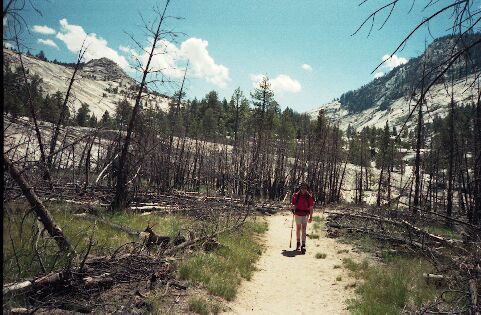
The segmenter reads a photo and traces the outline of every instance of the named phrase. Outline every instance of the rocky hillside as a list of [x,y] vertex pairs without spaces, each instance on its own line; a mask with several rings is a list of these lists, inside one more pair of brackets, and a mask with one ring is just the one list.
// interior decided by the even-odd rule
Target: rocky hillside
[[[433,80],[443,68],[442,66],[453,52],[460,51],[466,46],[480,40],[481,34],[475,34],[459,40],[453,37],[443,37],[434,41],[421,56],[412,59],[405,64],[397,67],[385,75],[354,91],[349,91],[343,94],[336,100],[308,112],[314,118],[322,108],[330,118],[340,123],[341,128],[346,129],[350,125],[357,129],[361,129],[366,126],[383,126],[387,121],[395,125],[402,125],[410,111],[413,102],[409,97],[415,90],[419,90],[424,70],[427,78],[426,82]],[[481,49],[471,49],[469,58],[460,58],[442,78],[449,82],[454,78],[454,99],[460,105],[476,101],[477,92],[476,85],[472,84],[481,70]],[[451,87],[447,88],[440,79],[432,88],[426,99],[427,105],[425,109],[427,122],[431,121],[437,115],[446,116],[447,106],[451,98]],[[476,48],[481,45],[477,44]]]
[[[91,60],[83,65],[81,69],[77,74],[70,99],[70,107],[78,109],[82,103],[87,103],[90,109],[97,117],[101,117],[106,110],[113,114],[115,110],[117,102],[131,95],[136,89],[136,82],[130,77],[114,62],[106,58]],[[31,56],[24,56],[23,61],[30,75],[38,75],[42,80],[41,85],[45,93],[52,94],[59,91],[65,94],[74,68],[41,60]],[[168,108],[169,97],[156,93],[150,94],[150,102],[167,111]],[[14,51],[4,48],[5,65],[9,65],[14,72],[18,65],[18,57]]]

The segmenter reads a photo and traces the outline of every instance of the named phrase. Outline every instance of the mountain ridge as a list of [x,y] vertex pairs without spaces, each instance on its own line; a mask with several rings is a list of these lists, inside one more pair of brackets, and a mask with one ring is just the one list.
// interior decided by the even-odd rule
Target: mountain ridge
[[[387,120],[393,125],[403,125],[410,111],[410,97],[416,89],[416,85],[422,83],[419,79],[423,76],[423,62],[426,62],[426,69],[435,69],[426,73],[426,81],[434,79],[442,69],[440,67],[449,55],[450,51],[459,51],[465,46],[481,39],[481,33],[476,33],[461,39],[451,36],[447,36],[435,39],[420,56],[411,59],[406,63],[395,68],[383,76],[373,80],[357,89],[343,93],[339,98],[306,112],[314,119],[320,110],[324,111],[327,117],[338,123],[342,129],[346,130],[350,124],[357,130],[369,126],[383,127]],[[455,102],[462,104],[470,103],[475,101],[476,89],[468,84],[478,79],[475,74],[481,70],[481,49],[473,51],[469,59],[456,61],[451,68],[441,79],[448,81],[454,77],[452,90]],[[444,117],[447,113],[447,106],[442,106],[449,103],[451,96],[449,91],[451,87],[446,88],[442,80],[438,80],[426,97],[427,106],[426,111],[434,116]],[[426,121],[429,122],[435,118],[427,116]],[[414,128],[408,121],[408,128]]]
[[[76,110],[81,107],[82,103],[88,104],[91,111],[98,117],[101,117],[107,110],[110,114],[114,113],[118,102],[125,99],[133,104],[133,100],[130,96],[137,87],[137,83],[121,68],[113,61],[104,57],[99,59],[93,59],[82,65],[77,74],[74,82],[69,100],[69,105],[72,109]],[[58,91],[65,94],[74,70],[72,67],[48,61],[41,60],[32,56],[22,55],[23,62],[30,75],[36,75],[42,79],[41,84],[44,94],[53,94]],[[151,92],[145,102],[149,102],[153,106],[157,106],[164,110],[168,110],[169,107],[170,97],[156,92]],[[4,67],[8,65],[14,72],[19,64],[17,52],[4,47]]]

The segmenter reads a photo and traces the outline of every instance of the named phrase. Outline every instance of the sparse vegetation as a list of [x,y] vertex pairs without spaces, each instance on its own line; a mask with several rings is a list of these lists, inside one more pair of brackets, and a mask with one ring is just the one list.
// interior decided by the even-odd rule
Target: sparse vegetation
[[209,308],[208,303],[204,298],[198,297],[193,297],[195,298],[191,298],[189,302],[189,310],[198,314],[207,315],[209,314]]
[[[10,282],[20,278],[29,278],[42,271],[42,265],[49,270],[54,270],[62,266],[65,261],[57,259],[57,251],[51,238],[40,237],[37,243],[38,247],[45,248],[41,265],[30,241],[36,238],[35,228],[36,224],[35,219],[32,215],[26,215],[24,210],[25,203],[6,204],[6,208],[12,213],[3,221],[3,245],[4,253],[3,266],[4,282]],[[117,248],[132,241],[139,241],[138,238],[126,234],[100,222],[97,222],[73,215],[81,210],[78,206],[61,202],[47,203],[51,213],[57,223],[62,226],[65,234],[76,246],[76,251],[80,253],[85,252],[88,246],[90,235],[95,241],[91,249],[91,254],[104,255],[110,253]],[[117,223],[138,231],[143,231],[149,223],[156,222],[154,229],[161,235],[174,236],[183,228],[189,225],[190,220],[182,217],[151,217],[119,212],[113,215],[110,219],[113,223]]]
[[427,261],[420,258],[405,258],[399,257],[385,265],[371,266],[366,260],[360,263],[356,262],[349,258],[343,259],[343,265],[350,271],[350,275],[358,279],[363,280],[356,290],[360,297],[350,300],[349,304],[351,311],[356,314],[397,314],[403,310],[415,309],[419,307],[424,303],[433,299],[439,291],[434,285],[426,283],[422,275],[433,271],[433,267]]
[[318,259],[325,259],[327,256],[327,254],[323,253],[316,253],[315,257]]
[[249,280],[252,274],[255,269],[254,264],[262,252],[262,246],[255,240],[255,236],[266,231],[267,228],[265,222],[249,222],[240,230],[232,234],[227,235],[223,235],[219,238],[220,248],[213,252],[209,253],[198,252],[193,255],[181,263],[178,269],[178,274],[181,279],[187,279],[205,285],[208,291],[212,294],[231,300],[236,296],[237,290],[242,278]]

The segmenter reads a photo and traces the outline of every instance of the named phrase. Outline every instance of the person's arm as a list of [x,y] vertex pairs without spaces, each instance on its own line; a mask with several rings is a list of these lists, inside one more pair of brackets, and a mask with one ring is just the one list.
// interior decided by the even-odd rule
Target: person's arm
[[309,199],[309,208],[308,208],[310,212],[309,215],[308,222],[310,223],[312,221],[313,213],[313,209],[314,201],[313,203],[313,199],[312,195]]

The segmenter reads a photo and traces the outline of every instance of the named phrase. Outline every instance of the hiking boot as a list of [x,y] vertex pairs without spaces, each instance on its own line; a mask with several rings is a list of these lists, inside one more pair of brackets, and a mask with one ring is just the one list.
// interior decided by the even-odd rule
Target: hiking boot
[[300,251],[301,248],[300,243],[301,242],[297,242],[296,245],[296,249],[294,250],[299,251]]
[[304,243],[301,248],[301,253],[304,254],[306,253],[306,247]]

